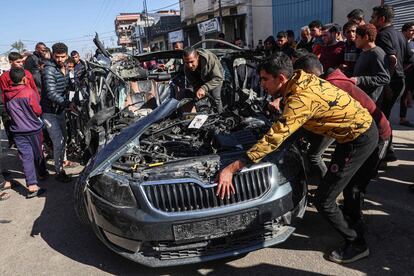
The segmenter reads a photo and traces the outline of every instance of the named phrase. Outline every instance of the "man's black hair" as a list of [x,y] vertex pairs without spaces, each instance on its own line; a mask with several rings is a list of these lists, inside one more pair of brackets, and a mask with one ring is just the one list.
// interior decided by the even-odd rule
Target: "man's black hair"
[[414,26],[414,22],[407,22],[409,23],[405,23],[402,27],[402,32],[406,32],[407,31],[412,27]]
[[223,33],[219,33],[218,38],[223,39],[225,38],[225,34]]
[[322,22],[319,20],[315,20],[311,22],[310,22],[308,26],[310,29],[315,27],[317,28],[321,28],[322,26]]
[[294,38],[295,37],[294,32],[293,30],[286,30],[287,37],[293,37]]
[[35,46],[35,48],[39,48],[37,47],[42,46],[46,47],[45,43],[41,42],[38,42]]
[[355,9],[351,11],[347,16],[348,20],[354,20],[352,19],[358,20],[360,21],[364,19],[364,11],[361,9]]
[[75,65],[76,65],[75,59],[74,58],[70,56],[70,57],[67,58],[66,63],[71,63]]
[[276,44],[276,42],[274,37],[272,36],[270,36],[266,38],[264,42],[264,44],[269,43],[271,43],[274,47]]
[[279,76],[282,72],[289,80],[292,76],[293,74],[293,67],[291,59],[285,54],[282,52],[276,52],[276,53],[262,63],[258,66],[258,71],[259,73],[262,69],[263,70],[274,77],[275,77]]
[[25,72],[24,69],[19,67],[20,68],[12,68],[10,71],[9,75],[11,80],[12,80],[13,84],[19,84],[25,76]]
[[308,73],[313,73],[316,71],[320,71],[320,73],[323,73],[323,66],[319,60],[316,55],[309,53],[309,54],[300,58],[296,60],[293,66],[294,69],[297,70],[301,69]]
[[392,23],[395,16],[395,12],[393,7],[389,5],[380,5],[382,6],[377,6],[373,8],[373,10],[376,16],[379,17],[384,17],[385,19],[385,23]]
[[341,32],[341,28],[338,24],[334,23],[328,23],[330,24],[325,24],[322,28],[323,31],[329,31],[331,33],[336,33]]
[[286,37],[287,39],[288,36],[286,32],[282,31],[281,31],[277,33],[277,38],[284,37]]
[[70,56],[72,57],[76,55],[79,55],[79,52],[75,50],[73,50],[72,52],[71,50]]
[[8,60],[11,62],[15,61],[19,59],[22,59],[23,57],[20,53],[16,52],[10,52],[8,56]]
[[297,59],[307,55],[311,54],[307,49],[303,48],[298,48],[300,49],[295,49],[293,53],[292,52],[292,57],[297,58]]
[[67,55],[68,51],[68,47],[64,43],[58,42],[59,43],[55,43],[52,47],[52,50],[53,54],[62,54],[66,53]]
[[358,23],[354,21],[350,20],[352,21],[349,21],[344,24],[342,29],[344,34],[346,34],[347,29],[349,29],[349,28],[354,26],[357,27],[358,27]]
[[195,48],[191,47],[186,47],[183,51],[183,57],[187,57],[193,54],[197,54],[197,52]]

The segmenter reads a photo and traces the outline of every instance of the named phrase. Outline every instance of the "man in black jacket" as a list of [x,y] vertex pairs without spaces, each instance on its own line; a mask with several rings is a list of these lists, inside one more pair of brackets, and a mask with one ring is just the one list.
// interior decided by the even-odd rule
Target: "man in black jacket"
[[40,63],[44,60],[47,49],[46,45],[42,42],[38,42],[35,47],[35,50],[32,55],[31,55],[27,58],[25,62],[24,69],[28,70],[32,75],[39,92],[41,91],[42,83],[41,76]]
[[61,182],[68,182],[72,179],[67,175],[63,169],[63,163],[66,141],[66,133],[65,110],[67,109],[75,111],[74,104],[69,101],[67,97],[67,88],[69,84],[69,77],[66,71],[65,64],[68,57],[68,49],[66,45],[62,43],[57,43],[52,46],[52,60],[45,62],[45,66],[42,72],[42,90],[41,105],[43,112],[42,116],[53,144],[53,153],[55,165],[56,179]]
[[[414,56],[410,50],[407,42],[401,32],[398,32],[392,24],[395,14],[394,7],[387,5],[383,5],[374,7],[370,22],[377,28],[378,32],[376,40],[376,45],[382,48],[388,57],[389,63],[389,69],[391,77],[390,84],[384,88],[383,97],[381,105],[381,109],[388,119],[390,115],[392,108],[395,103],[402,95],[405,88],[405,78],[403,64],[408,63],[414,64]],[[392,143],[391,143],[384,161],[396,161],[397,159],[392,146]]]

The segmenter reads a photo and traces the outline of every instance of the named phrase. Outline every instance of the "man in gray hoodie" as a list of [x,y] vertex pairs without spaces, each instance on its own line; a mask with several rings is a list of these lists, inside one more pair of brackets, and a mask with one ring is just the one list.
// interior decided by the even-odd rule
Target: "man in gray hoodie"
[[185,76],[189,84],[193,87],[196,98],[200,100],[206,97],[214,99],[214,102],[219,113],[223,112],[223,105],[221,99],[221,91],[223,80],[223,70],[218,57],[208,50],[204,49],[195,49],[190,47],[185,49],[184,50],[183,57],[185,66],[184,73],[185,71]]

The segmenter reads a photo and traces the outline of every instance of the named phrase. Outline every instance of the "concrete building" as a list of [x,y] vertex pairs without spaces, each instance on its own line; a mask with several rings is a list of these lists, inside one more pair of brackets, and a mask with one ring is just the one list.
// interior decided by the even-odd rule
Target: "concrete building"
[[115,26],[115,31],[118,38],[117,43],[120,46],[130,48],[134,47],[135,44],[133,38],[133,26],[137,24],[136,23],[140,17],[140,13],[119,13],[121,14],[117,15],[114,22]]
[[[184,25],[184,36],[186,44],[191,45],[205,38],[216,38],[219,32],[223,32],[226,36],[226,40],[231,42],[236,38],[241,38],[251,47],[253,43],[253,29],[252,6],[252,0],[235,0],[231,1],[217,0],[204,1],[198,0],[185,0],[180,2],[181,19]],[[221,2],[222,25],[221,23],[214,19],[220,17],[219,8]],[[200,33],[199,28],[205,29],[208,24],[207,31]]]
[[168,33],[181,27],[181,24],[179,12],[174,10],[169,10],[167,11],[160,11],[156,13],[140,14],[140,18],[134,26],[134,37],[136,45],[137,52],[140,53],[147,51],[154,47],[160,50],[166,50],[171,48],[171,45],[169,45],[168,37]]

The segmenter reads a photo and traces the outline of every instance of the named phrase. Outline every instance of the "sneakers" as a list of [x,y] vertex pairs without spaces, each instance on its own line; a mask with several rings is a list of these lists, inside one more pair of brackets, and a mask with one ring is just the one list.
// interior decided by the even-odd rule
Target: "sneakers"
[[328,257],[329,260],[336,263],[343,264],[350,263],[358,260],[368,256],[369,254],[369,249],[366,244],[365,242],[347,242],[345,245],[338,249],[331,252]]
[[60,173],[56,174],[55,179],[56,181],[64,183],[67,183],[72,181],[72,178],[66,174],[66,172],[62,170]]

